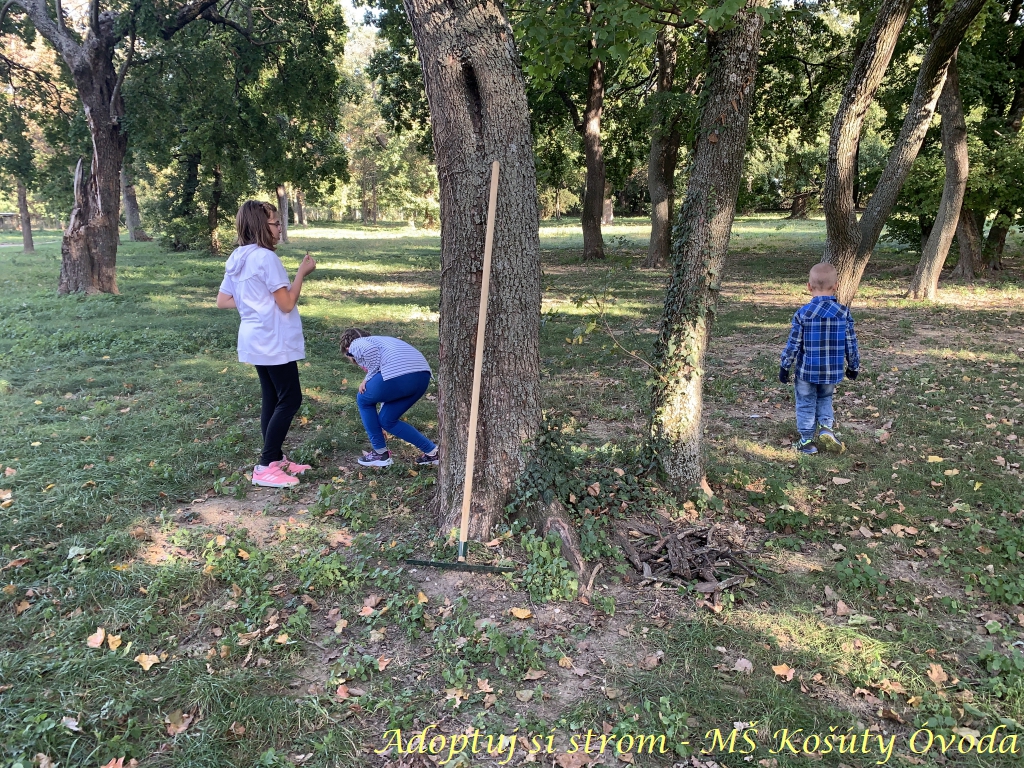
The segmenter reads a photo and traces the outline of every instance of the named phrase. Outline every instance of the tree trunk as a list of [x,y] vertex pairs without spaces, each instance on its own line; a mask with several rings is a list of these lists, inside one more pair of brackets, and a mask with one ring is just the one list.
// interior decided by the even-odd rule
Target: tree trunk
[[854,192],[860,136],[865,118],[890,61],[900,33],[914,0],[883,0],[872,27],[857,56],[831,128],[829,150],[822,196],[827,234],[823,260],[837,265],[853,263],[861,237],[854,205]]
[[976,213],[964,204],[961,209],[956,234],[959,250],[959,262],[951,275],[971,281],[984,271],[984,263],[982,259],[982,241],[981,230]]
[[986,239],[983,252],[983,259],[987,268],[994,271],[1003,269],[1002,257],[1009,228],[1004,222],[1013,220],[1013,214],[1009,211],[1000,209],[997,213]]
[[219,215],[219,209],[223,194],[223,180],[221,167],[219,164],[214,167],[214,178],[211,190],[211,196],[208,211],[208,225],[210,241],[210,252],[215,255],[220,255],[220,246],[218,233]]
[[295,218],[296,224],[303,226],[307,225],[306,209],[304,203],[304,192],[301,190],[296,190],[295,195]]
[[920,249],[922,253],[924,253],[934,225],[934,221],[923,215],[919,215],[918,218],[920,237]]
[[955,53],[949,65],[946,78],[938,104],[938,109],[942,116],[941,137],[945,168],[944,186],[935,222],[923,251],[916,272],[907,291],[908,298],[935,300],[939,278],[957,228],[967,183],[969,167],[967,141],[967,128],[963,111]]
[[809,200],[813,196],[814,192],[795,193],[788,219],[795,220],[808,219]]
[[697,139],[686,195],[674,227],[671,253],[672,271],[654,357],[658,376],[652,390],[650,426],[651,447],[666,475],[677,488],[686,489],[705,483],[702,453],[702,390],[706,350],[721,288],[721,281],[741,177],[763,20],[754,8],[767,0],[754,0],[733,19],[733,27],[723,32],[708,32],[709,66]]
[[[878,85],[870,74],[884,75],[885,66],[881,66],[880,46],[874,40],[895,39],[899,29],[892,30],[892,22],[899,14],[888,13],[890,4],[903,8],[908,0],[890,0],[879,12],[875,25],[858,59],[833,126],[825,185],[827,239],[823,260],[835,265],[839,274],[838,301],[848,305],[856,292],[873,249],[917,155],[931,121],[937,101],[944,84],[949,63],[970,24],[979,13],[987,0],[957,0],[945,15],[922,61],[913,96],[899,135],[890,153],[887,163],[858,224],[852,208],[852,161],[864,116]],[[883,59],[886,67],[892,50],[890,45]],[[904,7],[899,26],[906,20],[906,11]],[[886,23],[876,36],[880,20]],[[870,65],[861,62],[866,57],[875,63]]]
[[122,201],[125,217],[126,227],[128,231],[130,242],[147,242],[153,240],[144,230],[134,185],[128,173],[126,165],[121,167],[120,182]]
[[23,253],[35,253],[34,245],[31,226],[31,216],[28,205],[27,194],[27,190],[23,181],[19,178],[17,181],[17,192],[19,211],[19,216],[23,239]]
[[[93,31],[86,36],[80,48],[58,39],[56,46],[69,67],[83,106],[92,141],[93,152],[88,172],[82,160],[75,169],[74,202],[62,243],[62,261],[58,289],[59,293],[117,293],[116,270],[120,205],[120,173],[127,147],[126,137],[119,124],[124,113],[123,102],[117,87],[118,75],[113,63],[113,50],[117,41],[114,31],[115,18],[109,14],[101,14]],[[49,40],[54,33],[52,24],[33,17],[33,23]]]
[[583,233],[583,260],[604,259],[603,241],[601,227],[604,210],[605,168],[600,130],[603,107],[605,66],[601,60],[595,60],[589,70],[587,97],[583,129],[586,171],[586,180],[581,221]]
[[652,117],[651,140],[648,169],[649,192],[652,206],[652,226],[647,258],[644,263],[645,267],[667,267],[671,240],[671,224],[674,202],[674,179],[681,136],[677,123],[668,116],[661,106],[674,85],[678,43],[675,29],[664,26],[657,36],[657,95]]
[[286,185],[282,184],[278,184],[276,190],[279,219],[281,223],[280,231],[281,237],[280,241],[287,244],[289,242],[288,235],[288,224],[289,200]]
[[511,30],[500,5],[487,0],[404,0],[419,54],[430,111],[440,194],[441,248],[438,404],[441,456],[436,498],[443,531],[457,526],[461,506],[488,197],[491,161],[501,162],[493,243],[493,257],[477,435],[470,539],[486,538],[501,516],[509,493],[523,468],[522,446],[535,438],[540,422],[539,368],[540,271],[537,192],[529,114],[522,73]]

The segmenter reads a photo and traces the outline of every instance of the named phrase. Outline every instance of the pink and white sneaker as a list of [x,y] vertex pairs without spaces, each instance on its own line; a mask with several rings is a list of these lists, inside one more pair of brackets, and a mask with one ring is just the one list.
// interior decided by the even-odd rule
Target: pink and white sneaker
[[274,467],[278,467],[289,474],[296,475],[302,475],[306,470],[311,469],[311,465],[294,463],[288,460],[287,456],[283,456],[282,459],[276,462],[272,462],[269,466]]
[[274,466],[275,463],[261,469],[258,465],[254,468],[252,476],[252,484],[258,486],[277,488],[282,488],[295,486],[299,484],[299,479],[288,474],[279,466]]

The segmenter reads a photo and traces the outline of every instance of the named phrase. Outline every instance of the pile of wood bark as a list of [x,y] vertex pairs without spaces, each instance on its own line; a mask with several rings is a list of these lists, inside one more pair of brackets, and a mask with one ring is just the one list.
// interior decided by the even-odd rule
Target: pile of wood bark
[[616,532],[616,541],[632,565],[643,577],[643,583],[667,582],[673,585],[695,584],[692,589],[699,594],[712,596],[716,603],[722,592],[740,585],[749,577],[765,581],[743,559],[747,551],[748,540],[744,526],[738,523],[727,525],[712,523],[655,524],[636,521],[631,521],[620,525]]

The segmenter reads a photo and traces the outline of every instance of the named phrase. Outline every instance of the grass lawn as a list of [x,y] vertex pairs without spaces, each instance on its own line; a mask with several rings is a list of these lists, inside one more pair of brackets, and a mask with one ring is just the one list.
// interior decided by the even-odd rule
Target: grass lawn
[[[717,766],[1020,765],[1024,749],[1024,426],[1024,264],[1015,243],[1005,271],[973,285],[944,285],[937,304],[900,299],[917,257],[891,249],[876,254],[854,307],[864,372],[836,394],[845,455],[796,458],[792,389],[776,383],[778,355],[824,237],[823,223],[757,216],[737,220],[710,360],[706,407],[711,501],[652,481],[640,462],[649,354],[659,319],[665,272],[639,269],[649,228],[640,220],[622,220],[606,230],[609,256],[601,265],[580,264],[581,235],[574,221],[543,226],[542,385],[554,446],[533,458],[562,482],[556,494],[579,524],[590,567],[579,584],[548,543],[514,525],[472,551],[474,560],[516,563],[512,578],[409,569],[402,561],[411,555],[451,559],[454,547],[427,511],[435,470],[414,471],[412,447],[396,446],[396,466],[371,473],[354,463],[366,442],[353,400],[359,371],[340,357],[334,339],[349,324],[404,337],[437,363],[438,235],[401,226],[296,228],[280,253],[292,273],[306,249],[319,260],[301,303],[308,359],[299,367],[306,399],[289,437],[290,457],[315,465],[295,491],[255,490],[246,479],[259,449],[259,381],[235,356],[237,314],[213,308],[224,259],[125,242],[118,255],[120,296],[58,297],[59,243],[41,244],[33,257],[0,247],[0,612],[7,628],[0,646],[0,764],[15,766],[269,766],[658,765]],[[707,523],[747,552],[748,579],[714,600],[685,584],[646,579],[625,561],[613,530],[644,542],[641,526],[667,532]],[[408,416],[429,435],[437,431],[433,388]]]

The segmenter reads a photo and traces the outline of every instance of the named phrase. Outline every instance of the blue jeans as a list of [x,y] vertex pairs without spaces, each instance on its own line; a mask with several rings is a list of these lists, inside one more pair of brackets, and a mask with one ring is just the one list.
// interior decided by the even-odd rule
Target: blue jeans
[[[426,393],[430,379],[429,370],[402,375],[385,381],[379,372],[367,381],[365,391],[357,395],[356,401],[364,427],[374,450],[383,453],[387,448],[383,430],[409,443],[425,453],[433,452],[436,445],[408,423],[400,420],[402,415]],[[377,404],[381,406],[378,414]]]
[[834,414],[832,400],[836,384],[818,384],[796,379],[795,385],[796,420],[798,430],[802,439],[814,439],[816,430],[816,424],[820,424],[831,429],[834,423]]

